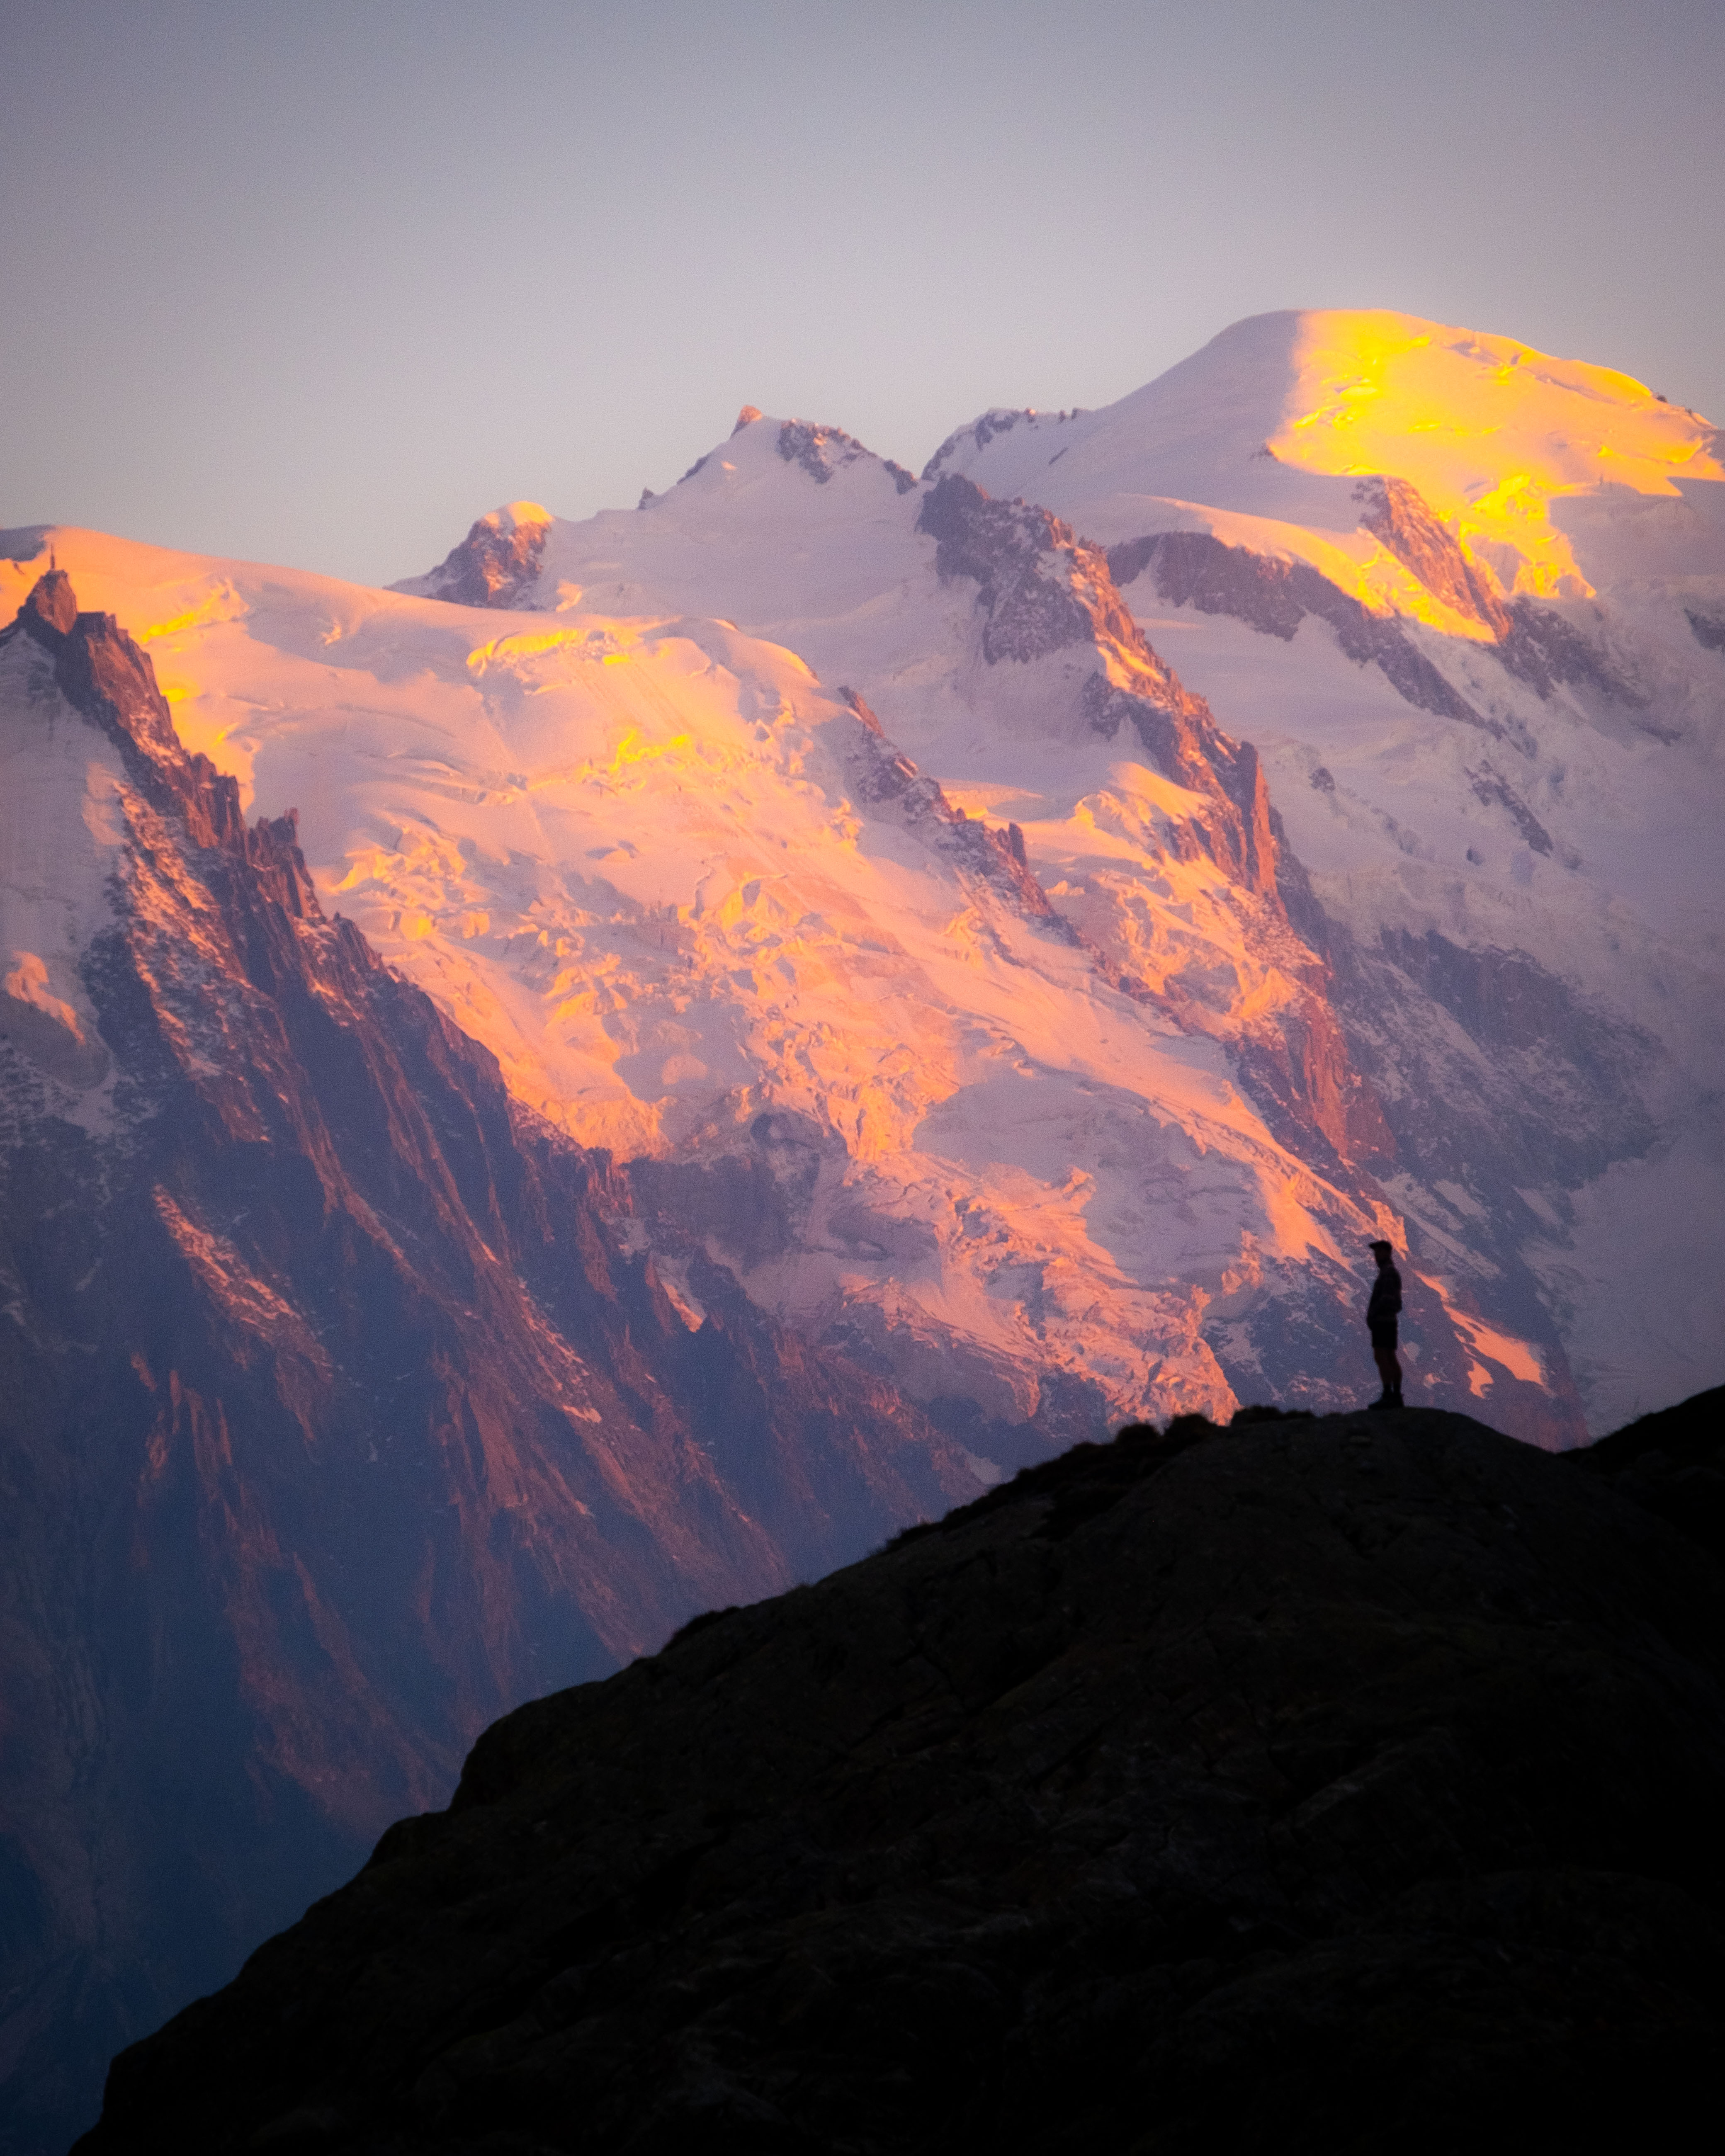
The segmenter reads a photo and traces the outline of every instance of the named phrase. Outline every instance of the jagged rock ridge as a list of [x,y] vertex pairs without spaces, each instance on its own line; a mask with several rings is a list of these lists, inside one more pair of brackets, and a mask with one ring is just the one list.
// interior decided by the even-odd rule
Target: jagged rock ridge
[[849,434],[835,427],[792,419],[781,425],[776,444],[778,455],[788,463],[793,463],[820,485],[827,485],[839,470],[860,460],[879,462],[893,480],[896,491],[901,495],[914,490],[916,476],[891,459],[880,459]]
[[[351,922],[324,915],[286,816],[247,825],[234,781],[182,748],[147,658],[107,615],[80,613],[65,573],[44,576],[0,644],[9,695],[0,746],[14,803],[8,869],[85,905],[83,946],[57,945],[6,999],[39,1023],[5,1028],[0,1264],[8,1741],[3,1782],[7,2145],[52,2153],[94,2109],[105,2059],[339,1879],[388,1816],[439,1799],[474,1732],[512,1701],[649,1649],[691,1609],[815,1575],[979,1485],[962,1453],[878,1378],[787,1334],[698,1254],[673,1281],[621,1245],[614,1223],[631,1201],[607,1159],[569,1146],[510,1102],[494,1060],[378,961]],[[61,799],[64,767],[82,791],[54,860],[36,860],[20,816]]]
[[455,604],[506,608],[519,603],[537,578],[551,522],[549,513],[533,502],[519,501],[475,520],[465,539],[432,572],[403,587]]

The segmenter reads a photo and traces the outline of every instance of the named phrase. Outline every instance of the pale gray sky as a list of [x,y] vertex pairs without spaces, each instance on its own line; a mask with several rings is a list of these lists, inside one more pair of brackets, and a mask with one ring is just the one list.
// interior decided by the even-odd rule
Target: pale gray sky
[[429,567],[484,509],[524,495],[574,516],[663,487],[725,434],[740,403],[839,424],[917,468],[947,432],[992,403],[1096,406],[1141,385],[1240,316],[1296,305],[1394,306],[1620,368],[1725,423],[1725,8],[1719,0],[1147,1],[736,1],[736,5],[496,0],[0,0],[0,525],[55,521],[379,582]]

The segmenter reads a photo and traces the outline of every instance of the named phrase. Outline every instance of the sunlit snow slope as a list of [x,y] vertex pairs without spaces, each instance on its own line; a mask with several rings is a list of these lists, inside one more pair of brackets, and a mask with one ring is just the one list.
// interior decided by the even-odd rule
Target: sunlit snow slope
[[[1216,1308],[1245,1308],[1286,1269],[1277,1299],[1315,1296],[1308,1381],[1329,1396],[1338,1340],[1349,1339],[1360,1242],[1389,1213],[1317,1173],[1270,1133],[1214,1039],[1132,993],[1055,916],[998,834],[990,843],[793,654],[713,620],[488,613],[59,531],[52,542],[88,602],[115,612],[151,653],[185,740],[243,775],[251,811],[292,806],[321,894],[498,1055],[516,1094],[581,1141],[667,1161],[764,1160],[793,1200],[795,1238],[773,1245],[720,1209],[706,1238],[765,1301],[894,1368],[922,1396],[974,1404],[998,1455],[1030,1417],[1029,1449],[1116,1414],[1232,1403],[1202,1327]],[[1100,741],[1052,757],[1091,802],[1076,824],[1091,865],[1146,889],[1177,925],[1158,960],[1204,995],[1276,994],[1272,967],[1237,981],[1239,893],[1212,861],[1161,857],[1154,827],[1183,789]],[[713,1200],[651,1183],[670,1239],[660,1270],[675,1281],[678,1221]],[[69,891],[66,932],[40,942],[76,959]]]

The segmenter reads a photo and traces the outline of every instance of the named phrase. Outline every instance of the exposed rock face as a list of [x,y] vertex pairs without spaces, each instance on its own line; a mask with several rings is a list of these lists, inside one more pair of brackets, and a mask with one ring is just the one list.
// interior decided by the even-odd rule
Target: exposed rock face
[[955,430],[937,449],[925,466],[922,476],[925,482],[932,482],[941,477],[943,468],[966,444],[979,451],[997,437],[1010,433],[1019,424],[1034,417],[1034,410],[1028,408],[993,408],[968,427]]
[[987,613],[982,650],[990,665],[1007,659],[1026,662],[1103,637],[1147,660],[1158,678],[1168,677],[1120,600],[1101,551],[1076,539],[1070,527],[1049,512],[1022,501],[995,501],[962,475],[948,475],[931,489],[919,515],[916,527],[937,541],[937,567],[942,578],[969,577],[979,584],[978,603]]
[[463,605],[507,608],[525,603],[537,578],[552,518],[535,503],[518,502],[481,517],[473,524],[466,537],[426,577],[406,580],[393,588]]
[[[1108,567],[1121,586],[1149,571],[1160,595],[1169,603],[1240,619],[1261,633],[1290,641],[1308,614],[1328,623],[1345,654],[1358,665],[1375,664],[1404,700],[1417,708],[1479,728],[1501,740],[1511,735],[1502,719],[1470,703],[1420,650],[1399,618],[1372,612],[1307,562],[1281,559],[1227,544],[1206,532],[1173,530],[1123,542],[1107,549]],[[1522,597],[1507,604],[1494,594],[1413,488],[1396,480],[1373,480],[1356,489],[1358,497],[1378,506],[1362,520],[1439,598],[1491,629],[1499,662],[1547,701],[1558,685],[1579,685],[1635,710],[1646,701],[1604,649],[1560,614]]]
[[828,484],[838,470],[859,462],[879,463],[894,481],[896,491],[901,495],[913,490],[916,484],[916,476],[892,459],[881,459],[840,428],[792,419],[782,424],[777,444],[778,454],[788,463],[794,463],[819,485]]
[[1529,850],[1549,856],[1554,850],[1550,834],[1502,774],[1487,761],[1478,767],[1470,767],[1466,773],[1476,798],[1486,807],[1500,807],[1506,811]]
[[875,714],[856,690],[842,687],[839,692],[867,730],[849,759],[860,798],[872,804],[896,803],[907,822],[935,830],[937,844],[999,891],[1024,917],[1045,925],[1064,941],[1076,942],[1075,932],[1057,911],[1028,865],[1022,830],[1014,824],[996,829],[952,806],[941,787],[887,741]]
[[1344,652],[1355,664],[1375,663],[1404,700],[1419,708],[1468,724],[1502,739],[1506,730],[1498,720],[1474,708],[1418,649],[1398,618],[1374,614],[1307,562],[1281,560],[1226,544],[1205,532],[1166,531],[1121,543],[1108,551],[1109,565],[1122,585],[1149,570],[1159,594],[1171,603],[1242,619],[1260,632],[1290,641],[1307,614],[1328,622]]
[[[1557,687],[1568,685],[1590,689],[1604,698],[1634,709],[1643,709],[1648,701],[1604,649],[1558,613],[1523,598],[1515,601],[1510,608],[1510,622],[1500,641],[1497,655],[1508,670],[1528,683],[1543,701],[1549,699]],[[1648,729],[1671,739],[1671,735],[1656,726]]]
[[[9,785],[36,749],[90,759],[90,888],[106,919],[61,995],[20,966],[6,998],[39,1020],[38,1032],[0,1023],[0,1391],[8,1406],[0,1455],[7,1744],[0,1765],[0,2052],[8,2068],[0,2137],[18,2151],[56,2152],[93,2110],[106,2056],[185,1998],[224,1979],[253,1943],[341,1877],[389,1816],[440,1799],[475,1732],[515,1699],[624,1662],[712,1599],[749,1599],[828,1569],[979,1486],[962,1452],[877,1378],[783,1332],[716,1270],[696,1281],[700,1314],[605,1224],[626,1203],[605,1158],[562,1144],[511,1106],[494,1060],[376,959],[352,924],[322,915],[287,817],[246,826],[234,781],[181,748],[146,658],[107,616],[79,613],[66,577],[46,576],[0,644],[0,663],[28,673],[29,696],[8,709]],[[55,1033],[91,1060],[42,1055]]]
[[1256,894],[1274,891],[1276,869],[1267,793],[1251,744],[1234,742],[1217,726],[1204,701],[1190,694],[1152,648],[1119,595],[1108,556],[1049,512],[1022,501],[997,501],[961,475],[947,475],[930,490],[917,527],[937,539],[937,567],[942,578],[971,578],[978,583],[978,603],[986,613],[981,649],[988,663],[1029,662],[1079,646],[1095,652],[1099,663],[1083,686],[1084,711],[1096,731],[1111,734],[1128,720],[1165,774],[1209,798],[1215,813],[1192,828],[1204,850]]
[[393,1828],[357,1880],[255,1956],[238,1981],[116,2061],[90,2155],[162,2146],[388,2150],[931,2152],[970,2145],[1040,2151],[1453,2149],[1671,2138],[1714,2089],[1722,2052],[1720,1807],[1725,1791],[1725,1579],[1716,1558],[1596,1476],[1507,1442],[1461,1416],[1416,1413],[1142,1429],[1065,1456],[814,1589],[692,1624],[655,1659],[516,1712],[474,1748],[451,1810]]
[[1386,475],[1363,480],[1354,489],[1354,499],[1363,505],[1362,526],[1373,533],[1430,591],[1462,616],[1474,619],[1501,638],[1511,629],[1511,615],[1490,580],[1463,553],[1458,542],[1411,482]]
[[[963,476],[948,473],[930,489],[917,526],[937,539],[937,567],[942,577],[974,578],[984,619],[981,649],[988,664],[1027,663],[1071,649],[1092,659],[1080,693],[1080,710],[1093,731],[1111,738],[1128,725],[1155,766],[1204,803],[1199,813],[1170,820],[1168,843],[1178,857],[1214,860],[1260,908],[1241,927],[1255,947],[1271,951],[1296,990],[1271,1020],[1242,1028],[1228,1040],[1235,1070],[1279,1139],[1333,1170],[1349,1164],[1388,1163],[1394,1149],[1376,1100],[1353,1064],[1328,1002],[1326,968],[1290,923],[1281,887],[1285,865],[1262,770],[1251,743],[1233,740],[1153,649],[1119,595],[1110,554],[1080,538],[1059,518],[1027,502],[995,501]],[[1117,983],[1128,994],[1140,992],[1130,973]],[[1193,1015],[1185,1004],[1173,1013],[1183,1024]]]
[[[1464,1064],[1428,1068],[1411,1091],[1414,1113],[1425,1115],[1435,1126],[1424,1142],[1410,1129],[1407,1150],[1433,1173],[1450,1137],[1438,1128],[1446,1100],[1491,1099],[1498,1108],[1499,1142],[1526,1150],[1504,1159],[1505,1182],[1583,1182],[1614,1158],[1631,1156],[1651,1143],[1654,1132],[1636,1081],[1651,1045],[1604,1009],[1590,1008],[1568,986],[1519,953],[1468,950],[1429,930],[1424,937],[1385,932],[1379,951],[1419,993],[1413,997],[1382,996],[1386,1006],[1429,999],[1454,1018],[1477,1069],[1463,1078]],[[1495,1066],[1500,1091],[1494,1093],[1486,1065]],[[1563,1043],[1563,1057],[1552,1054],[1553,1042]]]
[[[922,476],[926,482],[940,478],[945,467],[963,452],[981,452],[992,440],[1011,433],[1023,423],[1052,420],[1057,425],[1080,415],[1080,407],[1069,413],[1064,410],[1052,414],[1040,413],[1029,408],[1017,409],[995,407],[970,425],[956,430],[943,441],[925,466]],[[1065,452],[1056,451],[1050,463]]]

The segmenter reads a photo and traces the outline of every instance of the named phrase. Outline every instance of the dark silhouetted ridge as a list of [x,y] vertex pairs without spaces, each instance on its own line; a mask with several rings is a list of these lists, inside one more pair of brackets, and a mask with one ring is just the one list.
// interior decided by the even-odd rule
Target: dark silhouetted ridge
[[1071,1451],[813,1587],[695,1621],[656,1657],[506,1716],[474,1747],[451,1808],[392,1827],[359,1876],[255,1955],[236,1982],[117,2061],[89,2156],[156,2147],[674,2156],[752,2151],[918,2156],[973,2147],[1048,2156],[1351,2151],[1670,2145],[1717,2087],[1725,1992],[1720,1810],[1725,1801],[1725,1572],[1701,1548],[1594,1473],[1435,1411],[1314,1418],[1259,1412],[1224,1432],[1194,1419]]

